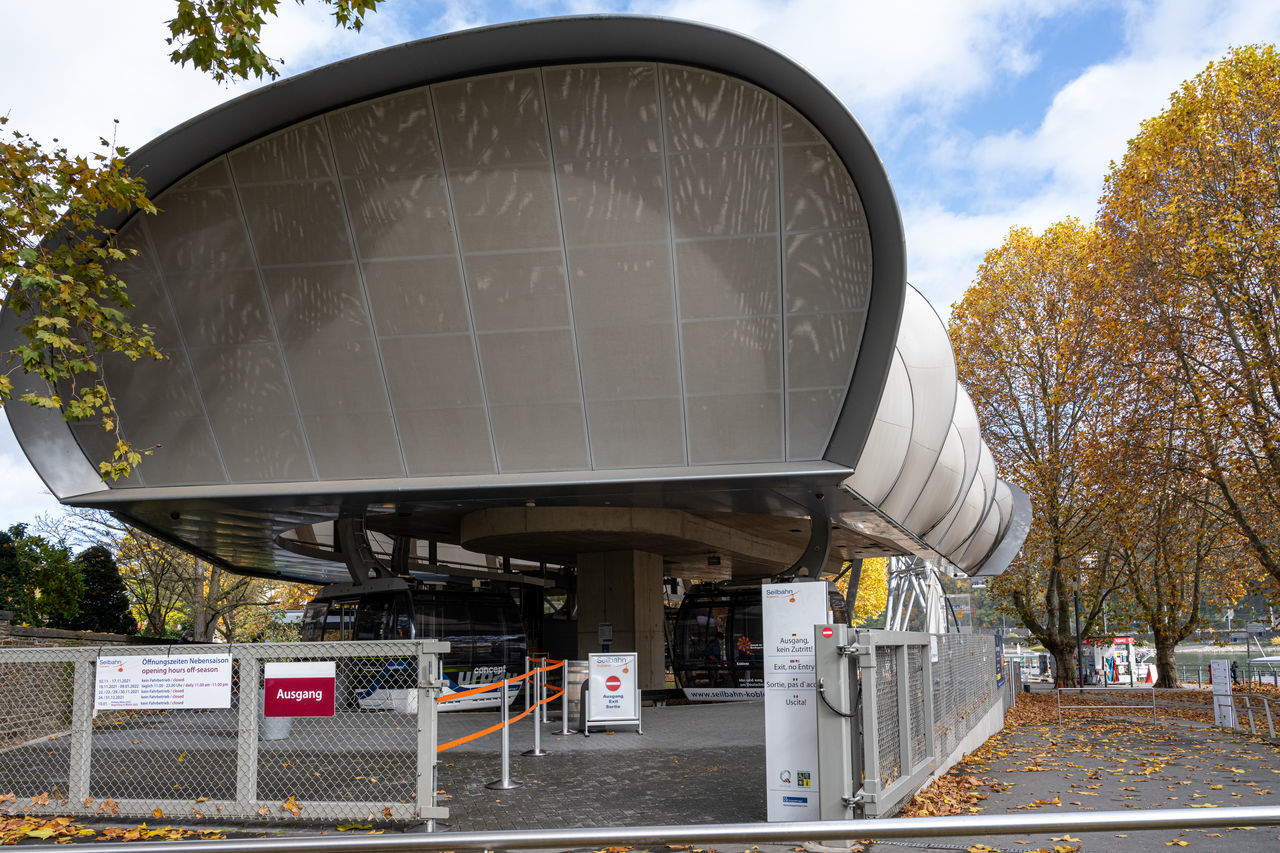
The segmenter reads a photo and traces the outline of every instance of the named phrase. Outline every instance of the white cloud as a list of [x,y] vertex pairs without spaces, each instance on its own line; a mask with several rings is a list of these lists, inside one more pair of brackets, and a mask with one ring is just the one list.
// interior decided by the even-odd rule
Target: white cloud
[[782,3],[765,0],[670,0],[635,4],[639,10],[711,23],[752,36],[800,63],[843,98],[852,111],[880,137],[899,132],[893,122],[909,110],[948,111],[968,97],[989,87],[998,77],[1023,74],[1036,63],[1031,44],[1036,24],[1058,13],[1065,4],[1051,0],[981,0],[959,3],[945,0],[890,3],[804,0]]
[[60,505],[47,489],[31,467],[14,438],[6,417],[0,414],[0,529],[6,529],[13,524],[34,522],[37,515],[48,513],[60,514]]
[[[935,152],[934,163],[952,163],[950,176],[964,189],[952,197],[923,198],[920,190],[904,203],[911,278],[942,311],[962,294],[986,251],[999,245],[1009,228],[1018,224],[1038,230],[1069,216],[1092,221],[1109,165],[1123,157],[1128,140],[1137,132],[1142,121],[1161,112],[1174,90],[1236,44],[1280,41],[1280,5],[1248,2],[1209,4],[1173,0],[1133,6],[1127,15],[1125,48],[1118,56],[1084,69],[1058,92],[1034,131],[997,134],[976,141],[966,152],[945,138]],[[965,249],[966,240],[980,241]]]

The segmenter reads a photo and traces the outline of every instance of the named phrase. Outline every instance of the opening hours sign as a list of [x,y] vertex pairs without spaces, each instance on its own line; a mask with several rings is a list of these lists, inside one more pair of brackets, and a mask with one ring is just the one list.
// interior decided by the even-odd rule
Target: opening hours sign
[[189,709],[230,708],[231,702],[232,664],[230,654],[216,654],[151,656],[98,656],[95,675],[95,710],[114,709]]

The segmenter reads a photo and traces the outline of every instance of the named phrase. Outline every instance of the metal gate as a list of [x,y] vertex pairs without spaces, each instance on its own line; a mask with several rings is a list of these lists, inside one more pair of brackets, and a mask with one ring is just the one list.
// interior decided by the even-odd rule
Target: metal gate
[[989,711],[1004,699],[999,686],[1003,681],[993,636],[974,634],[935,634],[854,629],[834,624],[816,632],[816,673],[819,696],[818,733],[820,815],[824,820],[887,816],[913,795],[937,772],[947,769],[974,744],[965,742],[981,725],[990,725]]

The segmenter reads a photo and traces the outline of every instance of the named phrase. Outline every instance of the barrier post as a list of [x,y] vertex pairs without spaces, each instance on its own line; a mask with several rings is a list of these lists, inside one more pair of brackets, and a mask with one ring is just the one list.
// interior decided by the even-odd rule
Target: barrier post
[[[541,723],[542,707],[535,705],[533,710],[534,742],[534,747],[521,753],[526,756],[542,756],[549,753],[541,748]],[[545,674],[540,667],[534,670],[532,693],[536,696],[545,694],[544,684]]]
[[540,704],[541,708],[540,713],[542,723],[549,723],[549,708],[547,702],[547,672],[546,668],[549,664],[550,658],[544,657],[541,662],[543,668],[540,674]]
[[562,729],[561,734],[566,737],[569,733],[569,707],[568,660],[566,657],[564,664],[561,668],[562,674]]
[[487,788],[504,790],[521,786],[522,782],[513,780],[510,775],[509,710],[507,699],[508,680],[504,678],[501,683],[500,704],[502,721],[501,748],[502,760],[501,764],[502,778],[486,784]]

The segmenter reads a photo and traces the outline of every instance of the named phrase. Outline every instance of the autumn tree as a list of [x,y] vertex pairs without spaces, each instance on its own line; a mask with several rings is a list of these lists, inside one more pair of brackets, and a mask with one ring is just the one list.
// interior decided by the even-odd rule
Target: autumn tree
[[1104,236],[1108,274],[1124,324],[1168,353],[1178,382],[1185,387],[1190,415],[1186,421],[1194,436],[1177,468],[1192,482],[1208,482],[1216,493],[1211,504],[1221,509],[1255,560],[1280,584],[1280,74],[1280,55],[1273,46],[1237,48],[1176,90],[1163,113],[1145,122],[1108,176],[1098,225]]
[[48,539],[28,532],[26,525],[18,524],[12,526],[0,536],[0,609],[12,610],[15,622],[37,627],[74,628],[83,593],[83,582],[70,550],[65,543]]
[[[96,422],[115,437],[112,457],[98,463],[103,479],[125,476],[141,461],[143,451],[130,445],[120,424],[110,390],[101,377],[103,360],[114,354],[132,359],[163,358],[148,327],[130,322],[127,284],[112,271],[133,252],[115,245],[116,230],[104,225],[108,214],[156,213],[141,179],[130,174],[125,162],[128,150],[102,138],[100,149],[85,157],[56,144],[50,146],[8,126],[9,118],[0,111],[0,303],[17,318],[20,344],[0,354],[0,406],[18,403],[60,411],[66,420]],[[217,81],[278,76],[277,60],[269,59],[260,47],[261,27],[278,10],[278,0],[176,0],[174,18],[169,22],[171,61],[207,72]],[[332,8],[336,25],[358,31],[380,0],[319,0]]]
[[1097,314],[1099,276],[1094,264],[1097,234],[1074,220],[1063,221],[1038,234],[1024,228],[1012,228],[1001,247],[988,252],[973,283],[953,309],[950,331],[960,377],[972,396],[989,447],[1003,476],[1023,488],[1033,505],[1033,523],[1021,553],[1010,569],[988,586],[994,595],[1002,596],[1054,658],[1059,676],[1067,686],[1075,683],[1073,612],[1077,594],[1082,608],[1081,633],[1087,637],[1101,614],[1106,597],[1123,584],[1123,567],[1117,557],[1105,522],[1111,505],[1110,479],[1118,473],[1099,454],[1102,419],[1114,379],[1115,339],[1106,318]]
[[137,624],[130,612],[130,602],[112,552],[101,544],[84,549],[75,559],[83,584],[84,596],[80,604],[74,626],[79,629],[131,635],[137,632]]
[[1178,688],[1175,648],[1201,625],[1206,607],[1234,602],[1245,594],[1244,574],[1238,570],[1241,556],[1212,484],[1186,463],[1198,437],[1191,421],[1195,415],[1166,350],[1142,336],[1132,336],[1130,368],[1124,371],[1129,404],[1123,404],[1118,394],[1111,409],[1120,412],[1110,442],[1127,476],[1116,483],[1118,500],[1112,504],[1115,548],[1128,573],[1124,611],[1138,618],[1150,628],[1155,646],[1159,688]]

